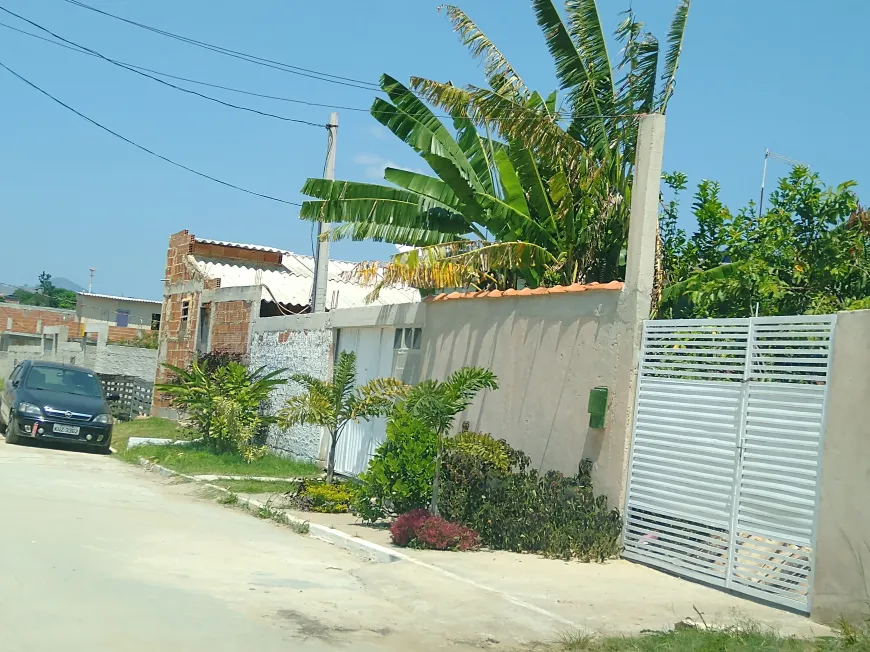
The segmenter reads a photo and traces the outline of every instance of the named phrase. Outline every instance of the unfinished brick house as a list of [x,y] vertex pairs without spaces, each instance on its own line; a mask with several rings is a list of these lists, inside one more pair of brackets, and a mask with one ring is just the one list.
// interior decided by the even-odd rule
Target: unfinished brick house
[[[186,368],[197,355],[219,350],[248,356],[255,321],[260,318],[308,313],[313,285],[315,259],[276,248],[203,239],[184,230],[170,236],[165,276],[159,347],[157,382],[165,381],[167,372],[162,363]],[[354,267],[354,263],[330,260],[326,292],[328,309],[362,306],[371,289],[346,280],[343,275]],[[394,304],[420,301],[419,291],[408,288],[387,288],[373,304]],[[166,413],[167,405],[162,397],[155,397],[156,414]]]

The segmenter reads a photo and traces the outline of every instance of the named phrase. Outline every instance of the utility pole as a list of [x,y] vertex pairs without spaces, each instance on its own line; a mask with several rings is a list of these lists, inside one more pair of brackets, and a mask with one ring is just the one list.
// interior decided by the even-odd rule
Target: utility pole
[[[328,276],[329,248],[329,239],[330,223],[320,221],[317,228],[317,245],[315,259],[315,267],[312,294],[312,312],[324,312],[326,308],[325,304]],[[335,173],[335,162],[338,127],[338,112],[332,112],[327,126],[328,134],[328,145],[323,178],[334,181]]]
[[94,276],[95,268],[89,268],[90,275],[89,278],[89,282],[88,291],[89,295],[92,291],[93,281]]
[[768,147],[765,151],[760,197],[758,207],[757,218],[760,219],[762,212],[762,208],[764,200],[766,180],[768,164],[768,159],[773,158],[782,161],[793,167],[803,166],[806,167],[810,167],[805,164],[790,158],[773,152]]

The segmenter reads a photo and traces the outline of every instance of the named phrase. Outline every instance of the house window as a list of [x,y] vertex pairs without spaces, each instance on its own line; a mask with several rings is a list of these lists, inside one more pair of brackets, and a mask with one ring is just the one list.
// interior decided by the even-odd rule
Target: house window
[[403,329],[396,329],[394,336],[394,350],[419,350],[421,347],[422,329],[418,328],[407,328]]
[[115,320],[117,327],[127,327],[129,324],[129,318],[130,314],[129,310],[124,310],[118,309],[116,312],[116,316]]
[[161,319],[161,313],[152,313],[151,320],[151,331],[159,331],[160,327]]
[[186,332],[188,328],[189,314],[190,302],[186,300],[182,301],[181,318],[181,331]]

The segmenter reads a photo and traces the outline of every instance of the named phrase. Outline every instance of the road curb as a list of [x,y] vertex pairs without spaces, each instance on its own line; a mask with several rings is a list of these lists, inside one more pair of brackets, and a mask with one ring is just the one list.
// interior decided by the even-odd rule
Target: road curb
[[[403,560],[417,562],[405,555],[380,545],[347,534],[341,531],[319,524],[304,520],[281,511],[285,520],[288,524],[300,527],[308,526],[309,536],[347,550],[365,558],[380,563],[391,563]],[[138,463],[148,471],[153,471],[167,477],[180,477],[203,486],[228,494],[233,493],[228,490],[196,476],[189,475],[178,472],[140,457]],[[252,499],[245,498],[236,494],[238,498],[238,504],[258,510],[262,508],[271,509],[268,505]]]

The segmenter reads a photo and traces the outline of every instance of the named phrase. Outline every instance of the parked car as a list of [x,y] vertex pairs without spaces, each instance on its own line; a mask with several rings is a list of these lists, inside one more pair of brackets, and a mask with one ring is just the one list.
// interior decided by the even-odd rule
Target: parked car
[[100,380],[91,370],[70,365],[36,361],[24,361],[16,367],[4,385],[0,402],[0,431],[5,431],[6,444],[15,444],[25,437],[37,440],[60,441],[84,444],[99,452],[109,453],[114,420],[111,413],[108,401],[121,399],[117,394],[105,396]]

